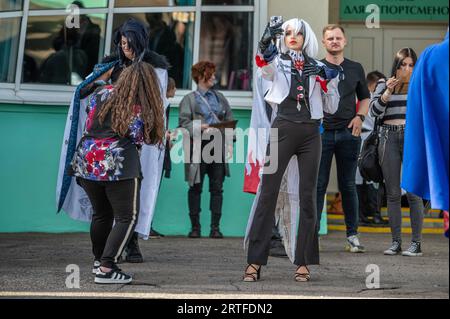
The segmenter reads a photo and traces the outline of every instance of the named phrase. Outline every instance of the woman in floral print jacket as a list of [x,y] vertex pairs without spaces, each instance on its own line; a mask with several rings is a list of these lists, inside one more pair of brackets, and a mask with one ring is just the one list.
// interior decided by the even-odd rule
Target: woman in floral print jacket
[[151,65],[139,59],[123,70],[115,86],[107,85],[98,87],[90,97],[87,109],[88,115],[83,136],[79,143],[74,156],[69,174],[77,177],[77,182],[86,192],[92,204],[94,212],[91,227],[91,236],[96,263],[94,270],[96,283],[128,283],[132,280],[131,276],[121,271],[116,264],[124,248],[134,231],[139,211],[139,198],[142,175],[140,160],[140,149],[143,144],[159,144],[163,141],[164,131],[164,109],[158,79],[154,69]]

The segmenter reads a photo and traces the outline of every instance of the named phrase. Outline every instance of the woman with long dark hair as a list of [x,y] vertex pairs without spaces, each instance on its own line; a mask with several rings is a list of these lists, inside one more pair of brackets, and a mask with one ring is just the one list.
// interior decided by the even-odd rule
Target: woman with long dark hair
[[[100,64],[96,65],[92,73],[76,88],[68,114],[62,147],[56,193],[58,210],[62,209],[73,219],[89,223],[93,220],[93,210],[90,200],[83,188],[76,183],[74,178],[68,174],[75,151],[84,131],[87,114],[81,110],[88,109],[95,94],[104,89],[104,85],[109,82],[115,85],[123,71],[134,62],[145,62],[151,65],[156,76],[152,78],[154,83],[159,89],[159,95],[165,108],[168,104],[165,95],[167,88],[168,75],[167,74],[168,64],[165,58],[144,47],[148,41],[148,35],[145,25],[134,19],[129,19],[117,29],[114,37],[116,45],[115,53],[104,58]],[[158,188],[162,167],[162,155],[164,151],[163,143],[156,145],[142,145],[140,156],[142,172],[144,178],[140,183],[143,195],[141,195],[139,216],[135,231],[126,245],[124,250],[126,254],[125,261],[132,262],[143,262],[143,257],[138,245],[138,234],[145,239],[149,236],[151,222],[158,192]],[[100,265],[100,260],[102,253],[97,251],[94,255],[94,262],[93,273],[96,273]],[[112,225],[107,220],[103,227],[111,229]],[[128,89],[136,89],[129,82]],[[135,76],[142,77],[136,73]]]
[[90,230],[94,256],[100,263],[95,279],[95,283],[128,283],[132,280],[131,276],[121,271],[116,265],[126,244],[134,232],[139,212],[140,184],[142,177],[140,158],[140,149],[143,144],[158,144],[163,141],[164,131],[164,110],[157,78],[154,68],[148,63],[138,61],[123,70],[115,86],[108,85],[99,87],[90,97],[85,132],[79,143],[72,162],[72,175],[77,177],[78,184],[82,186],[88,195],[94,211]]
[[421,243],[424,205],[421,198],[411,193],[406,194],[410,207],[412,234],[412,242],[408,250],[402,252],[402,242],[401,235],[402,221],[401,202],[402,192],[400,184],[404,142],[404,135],[406,124],[406,114],[409,82],[418,57],[412,48],[402,48],[396,55],[393,64],[391,76],[386,82],[379,82],[370,103],[371,114],[377,118],[380,125],[380,139],[378,151],[385,182],[389,220],[392,236],[392,246],[383,253],[386,255],[422,256]]

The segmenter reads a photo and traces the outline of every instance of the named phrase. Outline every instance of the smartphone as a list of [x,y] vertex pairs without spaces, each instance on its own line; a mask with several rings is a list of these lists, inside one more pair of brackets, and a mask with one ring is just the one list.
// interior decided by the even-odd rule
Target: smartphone
[[283,17],[281,16],[272,16],[270,19],[270,27],[272,27],[281,26],[283,23]]

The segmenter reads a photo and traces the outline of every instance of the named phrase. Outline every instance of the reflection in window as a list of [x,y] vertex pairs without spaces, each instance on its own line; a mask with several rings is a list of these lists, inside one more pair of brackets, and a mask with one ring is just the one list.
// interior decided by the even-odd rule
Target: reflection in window
[[191,85],[191,72],[193,48],[194,20],[194,13],[177,12],[173,13],[147,13],[125,14],[114,14],[113,30],[115,30],[120,27],[122,23],[132,17],[139,20],[149,27],[149,36],[150,34],[149,49],[150,49],[166,57],[171,66],[168,73],[175,81],[178,88],[190,89]]
[[23,0],[0,0],[0,11],[15,11],[22,10]]
[[202,16],[202,20],[200,44],[200,61],[204,60],[213,62],[217,66],[216,75],[218,83],[218,88],[224,90],[243,90],[248,91],[252,89],[251,87],[253,40],[253,17],[252,13],[229,12],[231,13],[205,12]]
[[254,5],[254,0],[202,0],[202,4],[205,5]]
[[0,19],[0,30],[2,30],[0,33],[0,82],[14,82],[15,75],[15,71],[17,60],[19,36],[20,32],[20,26],[21,18],[8,18],[6,19]]
[[54,84],[77,85],[90,73],[104,51],[105,21],[105,14],[80,15],[80,28],[67,28],[65,25],[66,16],[43,16],[29,17],[27,31],[24,60],[29,60],[29,67],[24,64],[23,73],[23,82],[54,83]]
[[193,6],[196,4],[196,0],[154,0],[150,1],[146,0],[116,0],[115,3],[115,7],[149,7],[153,6],[153,7],[176,6]]
[[107,7],[107,0],[75,0],[77,1],[71,0],[30,0],[30,9],[35,10],[35,9],[39,10],[39,9],[43,10],[48,9],[66,9],[68,5],[73,4],[77,5],[80,8],[103,8]]

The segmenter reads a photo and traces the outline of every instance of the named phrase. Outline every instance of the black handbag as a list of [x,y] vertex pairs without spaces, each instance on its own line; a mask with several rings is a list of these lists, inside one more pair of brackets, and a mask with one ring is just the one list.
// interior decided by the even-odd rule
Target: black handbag
[[378,129],[378,121],[376,119],[374,129],[370,135],[367,138],[364,143],[358,159],[358,165],[361,176],[367,181],[371,181],[376,183],[380,183],[384,180],[379,160],[378,149],[379,142]]

